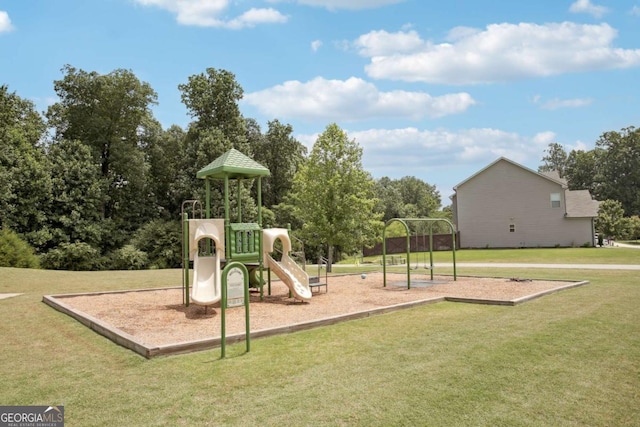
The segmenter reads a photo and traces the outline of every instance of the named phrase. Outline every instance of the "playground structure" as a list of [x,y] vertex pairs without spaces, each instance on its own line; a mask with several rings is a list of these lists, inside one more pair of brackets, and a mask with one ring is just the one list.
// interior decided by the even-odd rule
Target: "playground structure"
[[[308,276],[304,269],[297,265],[289,255],[291,251],[291,242],[287,228],[262,229],[261,194],[261,178],[270,175],[269,170],[236,150],[231,149],[198,172],[196,177],[205,180],[206,196],[204,213],[200,201],[190,200],[183,203],[182,219],[183,223],[183,302],[187,307],[191,303],[208,306],[221,302],[223,295],[223,268],[234,261],[246,266],[250,286],[260,289],[261,300],[264,295],[264,270],[268,273],[269,293],[271,282],[271,272],[275,273],[288,287],[292,296],[301,301],[309,301],[312,295]],[[237,186],[237,195],[241,193],[242,181],[255,179],[257,183],[257,222],[243,222],[239,196],[237,202],[237,216],[232,223],[230,216],[230,182],[235,179]],[[224,218],[211,218],[211,182],[214,178],[224,180]],[[234,306],[243,304],[240,290],[233,292],[223,305]],[[278,239],[282,244],[281,261],[277,261],[271,254],[274,250],[274,244]],[[193,277],[189,278],[189,265],[193,261]],[[191,219],[185,208],[191,206]]]
[[[456,261],[456,250],[455,229],[452,223],[446,219],[442,218],[392,218],[386,222],[383,231],[383,252],[382,256],[383,278],[383,286],[386,287],[387,283],[386,236],[387,227],[395,222],[401,223],[406,233],[406,259],[407,289],[411,289],[411,271],[412,267],[411,258],[411,233],[408,223],[412,222],[419,223],[427,223],[429,226],[429,266],[424,263],[424,267],[430,270],[430,278],[433,283],[434,277],[433,248],[433,224],[437,222],[444,222],[449,226],[452,236],[453,275],[455,281],[457,280]],[[417,269],[419,265],[416,261],[415,268]],[[414,281],[414,285],[418,283]]]

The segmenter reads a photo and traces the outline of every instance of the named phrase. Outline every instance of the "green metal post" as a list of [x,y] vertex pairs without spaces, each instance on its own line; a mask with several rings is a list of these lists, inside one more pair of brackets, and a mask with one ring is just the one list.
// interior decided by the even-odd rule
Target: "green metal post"
[[249,293],[249,274],[245,266],[243,264],[245,277],[244,290],[245,317],[245,332],[246,352],[250,352],[250,327],[249,298],[250,298]]
[[404,226],[406,234],[406,264],[407,274],[408,288],[410,288],[410,234],[409,229],[406,223],[403,219],[396,218],[392,218],[385,223],[385,227],[383,229],[383,262],[382,260],[383,268],[383,287],[386,287],[386,229],[392,222],[397,221],[401,223]]
[[227,292],[227,267],[231,264],[227,264],[223,270],[222,274],[221,295],[221,359],[225,358],[226,352],[226,320]]
[[237,196],[236,194],[237,200],[237,207],[238,211],[237,218],[237,222],[240,223],[242,222],[242,218],[241,199],[241,195],[242,181],[241,179],[237,179]]
[[389,223],[390,222],[387,222],[383,230],[383,249],[382,258],[383,278],[383,287],[386,287],[386,229]]
[[206,190],[205,203],[206,204],[205,209],[205,218],[210,220],[211,216],[211,208],[210,187],[210,182],[209,178],[206,178],[205,181]]
[[225,257],[227,262],[231,261],[231,246],[230,244],[231,240],[230,231],[231,233],[230,224],[230,220],[229,197],[229,180],[228,176],[225,176],[224,181],[224,198],[225,220],[224,222],[225,226]]
[[183,249],[183,279],[184,283],[183,304],[188,307],[190,302],[189,289],[189,254],[190,250],[189,246],[190,240],[189,233],[189,229],[188,214],[184,212],[183,217]]
[[[257,194],[258,216],[258,224],[260,228],[259,243],[258,259],[259,263],[259,275],[260,297],[260,301],[264,300],[264,286],[263,273],[264,265],[263,242],[263,235],[262,212],[261,177],[258,177],[257,186]],[[269,290],[270,288],[270,282],[269,284]]]
[[429,241],[430,261],[430,277],[432,281],[434,278],[434,273],[433,252],[433,235],[432,231],[433,227],[433,222],[429,222]]
[[406,250],[407,272],[407,289],[411,289],[411,282],[410,275],[411,277],[410,266],[410,235],[408,227],[405,222],[406,232]]
[[452,225],[450,224],[452,232],[452,245],[453,265],[454,281],[458,280],[457,279],[456,260],[456,237],[455,232]]

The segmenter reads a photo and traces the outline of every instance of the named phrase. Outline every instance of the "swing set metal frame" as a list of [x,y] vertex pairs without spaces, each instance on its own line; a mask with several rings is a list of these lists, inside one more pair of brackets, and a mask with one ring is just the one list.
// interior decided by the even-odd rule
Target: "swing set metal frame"
[[410,229],[408,225],[409,222],[425,222],[429,224],[429,266],[427,267],[430,271],[431,281],[434,277],[433,248],[433,224],[437,222],[442,222],[447,223],[451,231],[452,239],[453,273],[454,281],[457,281],[456,258],[456,242],[455,229],[452,223],[448,220],[444,218],[392,218],[386,222],[383,231],[382,257],[383,275],[383,285],[385,288],[387,284],[386,269],[386,231],[389,225],[395,222],[400,222],[403,226],[406,232],[406,260],[407,282],[407,289],[411,288],[411,255],[410,240],[411,236]]

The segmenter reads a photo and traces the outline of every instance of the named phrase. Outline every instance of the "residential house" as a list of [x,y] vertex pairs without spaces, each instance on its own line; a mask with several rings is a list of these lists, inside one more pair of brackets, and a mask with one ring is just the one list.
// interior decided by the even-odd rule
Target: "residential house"
[[592,199],[588,190],[569,190],[566,181],[560,178],[557,173],[539,173],[503,157],[501,157],[489,165],[454,187],[455,193],[452,197],[453,220],[460,234],[460,248],[568,247],[583,246],[593,246],[595,238],[594,222],[600,203]]

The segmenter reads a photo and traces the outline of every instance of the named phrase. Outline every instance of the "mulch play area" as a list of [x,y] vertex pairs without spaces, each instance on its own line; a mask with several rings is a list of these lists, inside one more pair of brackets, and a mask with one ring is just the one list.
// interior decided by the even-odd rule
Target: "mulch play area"
[[[412,288],[407,290],[405,274],[387,274],[387,287],[383,286],[383,273],[372,273],[365,275],[329,276],[327,288],[317,288],[310,302],[300,302],[291,298],[285,285],[278,281],[272,282],[272,292],[262,300],[257,292],[250,293],[250,317],[251,339],[255,338],[297,331],[370,316],[419,305],[447,301],[487,304],[514,305],[557,291],[587,284],[588,281],[560,281],[494,278],[460,277],[455,282],[451,276],[438,276],[431,279],[428,274],[411,273]],[[192,304],[186,308],[182,303],[183,289],[172,288],[81,294],[51,295],[43,297],[43,301],[54,308],[71,316],[92,329],[117,343],[146,357],[184,353],[219,347],[221,342],[220,306],[205,307]],[[244,341],[246,320],[243,306],[226,309],[226,343]]]

